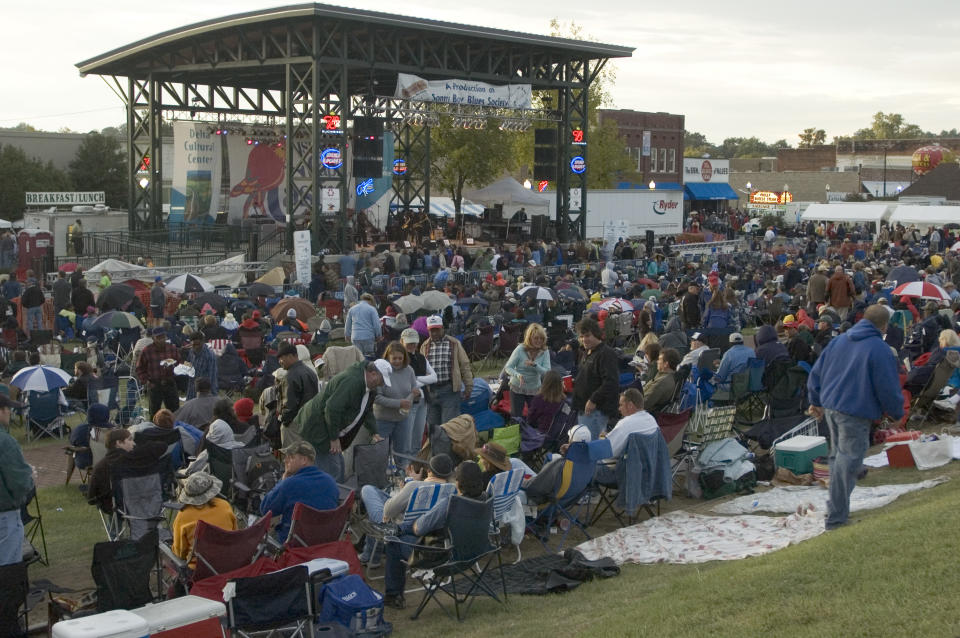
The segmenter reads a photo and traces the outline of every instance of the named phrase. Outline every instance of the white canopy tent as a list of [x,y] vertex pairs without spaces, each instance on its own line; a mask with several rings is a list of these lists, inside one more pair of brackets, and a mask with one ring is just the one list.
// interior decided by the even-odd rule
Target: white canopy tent
[[166,278],[172,275],[187,272],[201,276],[215,286],[228,286],[235,289],[246,281],[246,270],[245,255],[241,253],[212,264],[180,267],[146,267],[116,259],[107,259],[85,271],[85,276],[90,283],[97,281],[103,273],[108,274],[112,280],[119,282],[131,280],[136,280],[151,284],[157,276]]
[[924,230],[928,226],[940,226],[951,223],[955,224],[960,223],[960,206],[935,206],[913,205],[898,205],[890,217],[891,223],[897,223],[907,226],[914,224]]
[[817,203],[809,205],[801,216],[801,221],[828,221],[854,223],[873,222],[878,222],[888,219],[895,204],[885,202],[877,203],[868,203],[842,202],[844,203],[821,204]]
[[514,178],[507,176],[481,189],[465,193],[471,200],[481,202],[488,205],[497,204],[520,206],[549,206],[550,198],[526,188]]
[[[455,217],[455,207],[453,199],[448,197],[431,197],[429,213],[436,216]],[[484,209],[482,205],[476,204],[466,199],[461,199],[461,211],[464,215],[477,217],[482,216]]]

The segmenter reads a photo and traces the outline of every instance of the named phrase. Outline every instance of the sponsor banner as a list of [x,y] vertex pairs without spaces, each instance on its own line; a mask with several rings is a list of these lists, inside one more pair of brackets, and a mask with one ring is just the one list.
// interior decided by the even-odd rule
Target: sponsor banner
[[228,219],[230,223],[241,223],[246,220],[254,220],[268,218],[279,224],[286,224],[286,146],[279,143],[248,144],[244,137],[230,135],[227,140],[227,151],[230,180],[229,188]]
[[298,282],[305,285],[309,285],[311,280],[311,234],[309,230],[294,231],[294,253],[297,278]]
[[30,206],[69,205],[86,205],[105,204],[105,191],[98,191],[94,192],[25,192],[25,205]]
[[651,131],[643,131],[642,138],[642,156],[647,157],[651,156]]
[[169,221],[174,222],[187,222],[202,223],[214,219],[220,209],[221,173],[221,138],[208,130],[210,124],[179,121],[174,121],[173,125],[174,135],[174,160]]
[[532,104],[532,86],[528,84],[493,85],[477,81],[456,79],[438,80],[426,80],[418,76],[399,73],[395,97],[413,100],[452,104],[466,104],[507,108],[530,109]]
[[683,179],[684,183],[729,183],[729,159],[722,159],[684,158],[683,163]]

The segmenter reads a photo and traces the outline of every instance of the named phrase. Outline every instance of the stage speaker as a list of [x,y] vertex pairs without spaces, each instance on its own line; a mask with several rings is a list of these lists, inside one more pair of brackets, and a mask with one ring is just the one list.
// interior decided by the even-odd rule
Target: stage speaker
[[556,181],[557,177],[557,170],[555,164],[534,164],[533,178],[538,181]]
[[647,230],[645,240],[647,251],[648,257],[654,255],[654,243],[655,239],[653,230]]
[[354,177],[363,178],[380,178],[383,174],[383,142],[384,120],[380,118],[366,117],[356,117],[353,121],[354,130],[353,151],[353,159],[352,164]]
[[535,146],[550,146],[557,147],[557,128],[537,128],[534,133],[535,137]]
[[382,139],[384,131],[384,119],[373,117],[356,117],[353,121],[353,126],[354,138],[359,140],[367,138]]
[[383,174],[383,162],[382,158],[362,158],[354,156],[352,164],[353,168],[353,176],[356,178],[381,178]]
[[537,239],[546,239],[547,215],[533,215],[531,218],[531,237]]

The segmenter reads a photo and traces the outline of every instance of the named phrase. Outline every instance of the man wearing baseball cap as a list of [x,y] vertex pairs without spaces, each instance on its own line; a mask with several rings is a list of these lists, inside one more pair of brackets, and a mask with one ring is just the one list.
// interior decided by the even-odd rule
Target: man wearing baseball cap
[[730,348],[725,352],[721,360],[720,365],[712,381],[717,387],[719,392],[714,394],[713,399],[723,399],[723,396],[717,396],[720,392],[729,391],[733,375],[746,370],[749,360],[756,357],[753,349],[745,345],[742,333],[734,332],[729,335]]
[[432,428],[447,422],[459,415],[461,400],[468,400],[472,393],[473,375],[468,355],[459,340],[445,335],[442,318],[436,314],[427,318],[429,337],[421,346],[420,351],[437,374],[437,382],[432,386],[427,419]]
[[697,366],[701,355],[710,348],[706,342],[705,337],[702,332],[695,332],[691,334],[689,350],[682,360],[680,365],[689,365],[693,367]]
[[343,451],[348,448],[363,426],[369,431],[374,442],[381,439],[376,433],[376,424],[372,409],[376,388],[382,385],[390,385],[390,364],[382,359],[372,362],[357,362],[335,376],[324,386],[322,391],[303,406],[290,424],[290,429],[312,445],[316,451],[315,464],[338,481],[345,480]]
[[[26,462],[19,446],[14,438],[8,432],[12,408],[20,408],[22,404],[12,401],[4,395],[0,395],[0,451],[0,484],[3,488],[0,492],[0,565],[8,565],[22,562],[23,526],[20,509],[29,502],[34,489],[33,469]],[[0,623],[5,622],[6,618],[0,618]]]
[[260,509],[262,515],[271,512],[282,519],[276,529],[277,538],[282,542],[286,540],[294,508],[297,503],[302,503],[320,511],[335,509],[339,503],[339,493],[337,485],[333,478],[315,465],[317,455],[313,446],[305,441],[297,441],[281,449],[285,471],[282,478],[263,498]]

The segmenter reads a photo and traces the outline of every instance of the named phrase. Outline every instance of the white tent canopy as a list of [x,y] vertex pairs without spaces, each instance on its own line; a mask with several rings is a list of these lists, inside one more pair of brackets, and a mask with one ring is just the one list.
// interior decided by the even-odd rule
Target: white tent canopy
[[960,206],[934,206],[912,205],[898,205],[890,217],[891,223],[899,223],[905,226],[914,224],[923,229],[927,226],[940,226],[950,223],[960,223]]
[[[436,216],[455,217],[455,207],[453,199],[448,197],[431,197],[429,213]],[[474,203],[465,199],[461,199],[461,211],[464,215],[481,217],[484,210],[483,206]]]
[[822,204],[816,203],[809,206],[801,215],[801,221],[828,221],[857,223],[862,222],[879,222],[888,218],[893,205],[888,203],[866,203],[844,202],[845,203]]
[[107,259],[85,271],[85,276],[90,283],[95,282],[104,272],[117,282],[135,280],[151,284],[157,276],[166,278],[172,275],[187,272],[201,276],[215,286],[228,286],[232,288],[238,287],[246,281],[245,268],[245,255],[241,253],[213,264],[179,267],[146,267],[115,259]]
[[514,178],[507,176],[479,190],[464,193],[472,200],[487,204],[509,204],[525,206],[549,206],[549,198],[526,188]]

